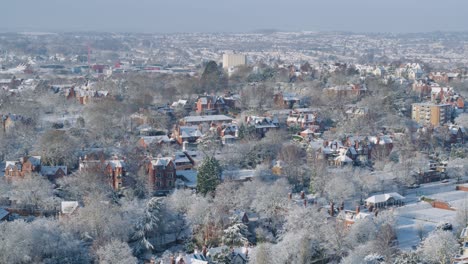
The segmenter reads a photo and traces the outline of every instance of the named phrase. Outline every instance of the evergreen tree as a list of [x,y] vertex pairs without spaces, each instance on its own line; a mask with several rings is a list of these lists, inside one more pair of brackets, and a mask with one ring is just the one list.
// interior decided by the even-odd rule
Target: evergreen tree
[[154,245],[149,241],[151,234],[161,225],[162,203],[162,198],[154,197],[149,200],[147,204],[144,212],[142,218],[138,221],[135,232],[131,240],[134,244],[134,250],[136,254],[143,255],[150,252],[154,249]]
[[215,61],[211,61],[209,62],[208,62],[202,75],[200,81],[202,88],[205,92],[216,91],[217,91],[223,88],[227,85],[227,79],[225,75],[224,77],[224,72],[218,68],[218,66]]
[[197,191],[202,194],[205,195],[208,193],[214,192],[216,188],[220,181],[222,170],[218,160],[211,156],[206,156],[198,170],[197,185]]
[[248,241],[248,237],[250,234],[248,230],[248,228],[245,224],[241,222],[242,223],[236,223],[224,230],[222,240],[225,245],[230,246],[241,246],[245,245]]

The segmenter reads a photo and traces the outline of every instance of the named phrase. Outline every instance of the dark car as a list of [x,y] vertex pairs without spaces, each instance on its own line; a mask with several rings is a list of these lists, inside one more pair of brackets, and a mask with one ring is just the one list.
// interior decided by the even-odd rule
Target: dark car
[[446,231],[452,231],[453,229],[453,228],[452,224],[448,223],[442,223],[444,224],[439,224],[436,228],[436,229]]

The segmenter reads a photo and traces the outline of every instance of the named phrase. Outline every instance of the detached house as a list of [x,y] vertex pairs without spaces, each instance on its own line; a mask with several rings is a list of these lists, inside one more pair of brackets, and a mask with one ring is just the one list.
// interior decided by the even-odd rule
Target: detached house
[[46,166],[42,165],[41,160],[41,156],[33,156],[29,157],[24,157],[19,159],[19,161],[6,161],[5,172],[6,178],[10,180],[14,178],[21,177],[21,178],[28,174],[37,173],[47,178],[52,181],[63,176],[67,175],[67,166]]
[[177,143],[181,145],[185,142],[192,143],[196,143],[199,138],[203,136],[198,126],[177,126],[173,133],[173,137],[177,142]]
[[7,179],[11,179],[19,177],[23,177],[27,174],[36,173],[40,173],[41,169],[41,156],[33,156],[29,157],[23,157],[18,160],[20,161],[6,161],[5,170],[5,176]]
[[27,122],[28,120],[22,116],[20,115],[9,114],[1,115],[0,113],[0,121],[2,128],[4,132],[12,128],[16,123],[21,122]]
[[296,126],[302,129],[305,129],[314,126],[319,125],[320,121],[317,117],[317,112],[311,109],[308,109],[304,108],[302,109],[296,109],[290,112],[289,116],[287,117],[286,122],[288,126]]
[[67,166],[41,166],[41,169],[40,174],[43,176],[47,177],[49,180],[54,181],[59,178],[63,177],[63,176],[67,175]]
[[160,157],[158,158],[149,160],[146,165],[146,169],[149,183],[151,187],[155,192],[160,193],[167,193],[175,188],[176,174],[176,167],[174,162],[172,158],[168,157]]
[[197,100],[196,101],[196,112],[199,113],[210,114],[214,114],[222,112],[226,110],[226,105],[224,101],[223,97],[216,96],[202,95],[204,96],[199,96]]
[[247,126],[254,127],[255,129],[256,134],[261,137],[264,137],[267,132],[271,129],[275,129],[279,128],[279,123],[277,118],[275,117],[265,117],[253,116],[249,116],[245,119]]
[[161,135],[159,136],[142,136],[138,141],[138,146],[144,149],[148,149],[149,147],[157,145],[158,146],[159,146],[163,144],[167,144],[171,143],[171,139],[166,135]]
[[292,109],[293,107],[298,105],[301,101],[300,97],[297,94],[293,93],[279,92],[274,94],[273,100],[275,104],[279,107],[286,109]]
[[106,161],[105,173],[107,174],[110,185],[112,186],[114,190],[120,190],[123,185],[123,178],[126,174],[125,165],[124,161],[119,159],[115,156],[114,155],[113,159]]
[[88,172],[101,173],[108,177],[108,181],[114,190],[119,190],[123,185],[123,178],[126,174],[125,163],[123,159],[119,159],[115,154],[111,159],[107,160],[96,160],[90,159],[86,156],[82,159],[80,156],[79,165],[79,171],[84,171]]
[[352,96],[359,96],[364,94],[368,91],[364,83],[363,85],[357,84],[351,84],[347,85],[342,85],[326,88],[323,90],[330,96],[341,96],[345,97]]

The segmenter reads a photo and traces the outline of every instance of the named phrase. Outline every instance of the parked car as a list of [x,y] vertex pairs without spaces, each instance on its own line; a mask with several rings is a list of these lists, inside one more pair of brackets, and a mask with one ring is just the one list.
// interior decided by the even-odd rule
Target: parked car
[[420,184],[413,183],[415,184],[412,184],[406,187],[409,189],[415,189],[420,187]]
[[441,223],[443,224],[439,224],[436,228],[436,229],[446,231],[452,231],[453,229],[453,228],[452,224],[448,223]]

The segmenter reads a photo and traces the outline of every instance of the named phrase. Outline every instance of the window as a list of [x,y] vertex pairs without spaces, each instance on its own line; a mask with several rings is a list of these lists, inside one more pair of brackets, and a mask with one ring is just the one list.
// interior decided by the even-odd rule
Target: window
[[158,187],[160,187],[161,183],[160,185],[160,182],[157,182],[156,185]]
[[169,187],[172,187],[172,181],[169,181],[168,184]]
[[171,172],[169,173],[167,173],[167,177],[170,178],[171,178],[173,177],[173,173]]
[[156,177],[157,176],[159,178],[163,177],[162,176],[162,174],[161,173],[157,173]]

